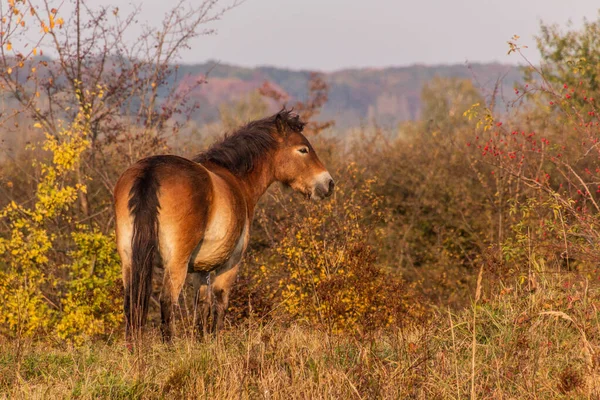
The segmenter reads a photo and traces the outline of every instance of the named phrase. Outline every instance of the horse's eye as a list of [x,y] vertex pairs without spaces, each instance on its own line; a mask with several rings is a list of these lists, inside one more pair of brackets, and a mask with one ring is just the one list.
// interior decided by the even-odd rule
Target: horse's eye
[[308,148],[304,147],[305,148],[300,148],[298,151],[303,154],[308,154],[309,150]]

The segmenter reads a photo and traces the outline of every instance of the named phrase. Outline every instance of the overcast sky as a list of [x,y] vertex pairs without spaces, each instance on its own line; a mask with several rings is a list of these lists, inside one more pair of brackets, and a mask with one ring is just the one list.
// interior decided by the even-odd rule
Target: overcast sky
[[[507,56],[507,41],[514,34],[521,35],[521,43],[530,45],[527,55],[534,61],[538,60],[533,36],[538,33],[540,21],[559,24],[565,28],[570,19],[574,27],[582,27],[583,19],[594,20],[598,18],[599,0],[318,0],[246,0],[243,4],[226,14],[223,19],[210,25],[218,30],[217,35],[200,38],[193,43],[192,50],[185,52],[183,61],[189,63],[213,60],[245,66],[268,65],[298,69],[314,69],[328,71],[352,67],[376,67],[408,65],[418,63],[430,64],[498,61],[505,63],[515,63],[519,60],[514,56]],[[133,0],[137,4],[142,4],[141,21],[158,24],[171,1],[159,0]],[[115,4],[114,0],[92,0],[102,4]],[[195,4],[199,0],[189,0]]]

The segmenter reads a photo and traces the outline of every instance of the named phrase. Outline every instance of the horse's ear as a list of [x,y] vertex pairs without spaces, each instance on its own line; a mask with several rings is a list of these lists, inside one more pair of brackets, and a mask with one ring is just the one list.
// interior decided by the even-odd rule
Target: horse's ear
[[285,106],[283,109],[278,112],[275,116],[275,123],[276,131],[281,135],[285,137],[287,134],[286,125],[286,121],[283,116],[282,114],[286,111]]
[[293,118],[291,119],[291,123],[290,125],[295,132],[301,133],[305,127],[306,123],[301,120],[300,115],[296,114],[295,114]]
[[283,120],[281,116],[281,113],[277,113],[275,116],[274,120],[275,130],[277,133],[278,134],[283,134],[284,131],[283,126]]

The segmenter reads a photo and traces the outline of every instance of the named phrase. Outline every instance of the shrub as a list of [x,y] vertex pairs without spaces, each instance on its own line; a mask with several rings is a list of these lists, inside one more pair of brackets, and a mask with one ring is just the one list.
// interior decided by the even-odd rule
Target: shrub
[[62,266],[68,274],[64,297],[61,299],[62,311],[60,320],[56,327],[57,333],[60,338],[73,340],[78,343],[82,343],[84,339],[111,333],[120,326],[123,319],[122,312],[121,273],[119,260],[117,254],[114,234],[106,235],[100,232],[97,228],[91,229],[85,226],[81,226],[72,235],[76,248],[68,254],[73,263]]
[[[72,183],[78,170],[81,156],[89,147],[89,114],[82,110],[71,125],[65,128],[55,136],[48,134],[42,148],[53,156],[49,162],[34,162],[34,166],[41,172],[33,205],[11,202],[0,211],[0,218],[9,229],[0,238],[0,333],[14,337],[39,337],[43,333],[54,333],[60,338],[81,342],[84,337],[110,332],[121,320],[120,303],[117,299],[119,269],[115,252],[114,235],[106,235],[97,228],[75,223],[73,210],[78,194],[86,192],[85,185]],[[66,261],[58,267],[66,252]]]
[[[401,276],[377,265],[377,252],[372,245],[381,235],[384,214],[381,209],[382,199],[373,192],[374,179],[366,179],[363,175],[365,171],[352,162],[345,168],[333,174],[341,178],[332,199],[318,203],[298,202],[297,198],[281,199],[285,204],[285,220],[276,243],[267,251],[253,257],[243,272],[234,303],[234,310],[242,310],[248,297],[254,310],[264,316],[277,307],[287,316],[311,325],[325,327],[336,333],[355,330],[368,331],[379,329],[424,316],[426,307],[416,299],[414,287],[406,283]],[[259,225],[266,216],[266,212],[258,217]]]

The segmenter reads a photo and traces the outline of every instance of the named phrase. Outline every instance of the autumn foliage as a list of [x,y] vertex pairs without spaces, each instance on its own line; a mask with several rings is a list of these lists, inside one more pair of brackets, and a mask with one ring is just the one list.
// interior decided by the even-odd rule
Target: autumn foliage
[[[508,51],[524,58],[523,79],[509,96],[498,93],[499,83],[488,93],[471,80],[437,77],[422,88],[420,118],[390,128],[371,123],[344,131],[319,116],[331,85],[318,73],[307,77],[306,98],[293,98],[267,81],[261,89],[220,107],[220,122],[192,129],[186,123],[196,105],[184,103],[185,93],[173,89],[177,48],[150,56],[125,52],[122,36],[114,35],[133,24],[134,16],[121,18],[117,9],[76,9],[70,17],[53,8],[15,0],[3,12],[1,92],[10,102],[10,112],[2,114],[2,133],[27,131],[36,139],[0,164],[0,394],[25,397],[39,389],[67,397],[191,397],[244,395],[251,398],[281,394],[282,398],[324,397],[399,398],[595,398],[599,395],[600,219],[600,157],[596,75],[600,58],[600,22],[587,22],[582,30],[564,32],[543,24],[538,42],[544,65],[529,64],[518,36],[509,41]],[[152,336],[160,318],[157,307],[151,307],[148,341],[138,355],[124,352],[120,264],[115,250],[111,190],[122,168],[146,155],[167,152],[190,156],[238,125],[285,105],[294,107],[308,123],[307,134],[336,181],[336,193],[324,203],[307,202],[277,184],[268,191],[256,210],[249,249],[235,288],[222,338],[196,338],[192,324],[193,295],[188,288],[177,311],[178,342],[168,348]],[[181,2],[161,29],[151,29],[134,48],[158,48],[184,32],[183,43],[203,31],[198,27],[224,13],[211,1],[186,13]],[[19,43],[28,28],[39,31],[40,44],[24,47]],[[41,57],[41,43],[51,43],[66,56],[53,59]],[[74,46],[74,31],[85,40]]]

